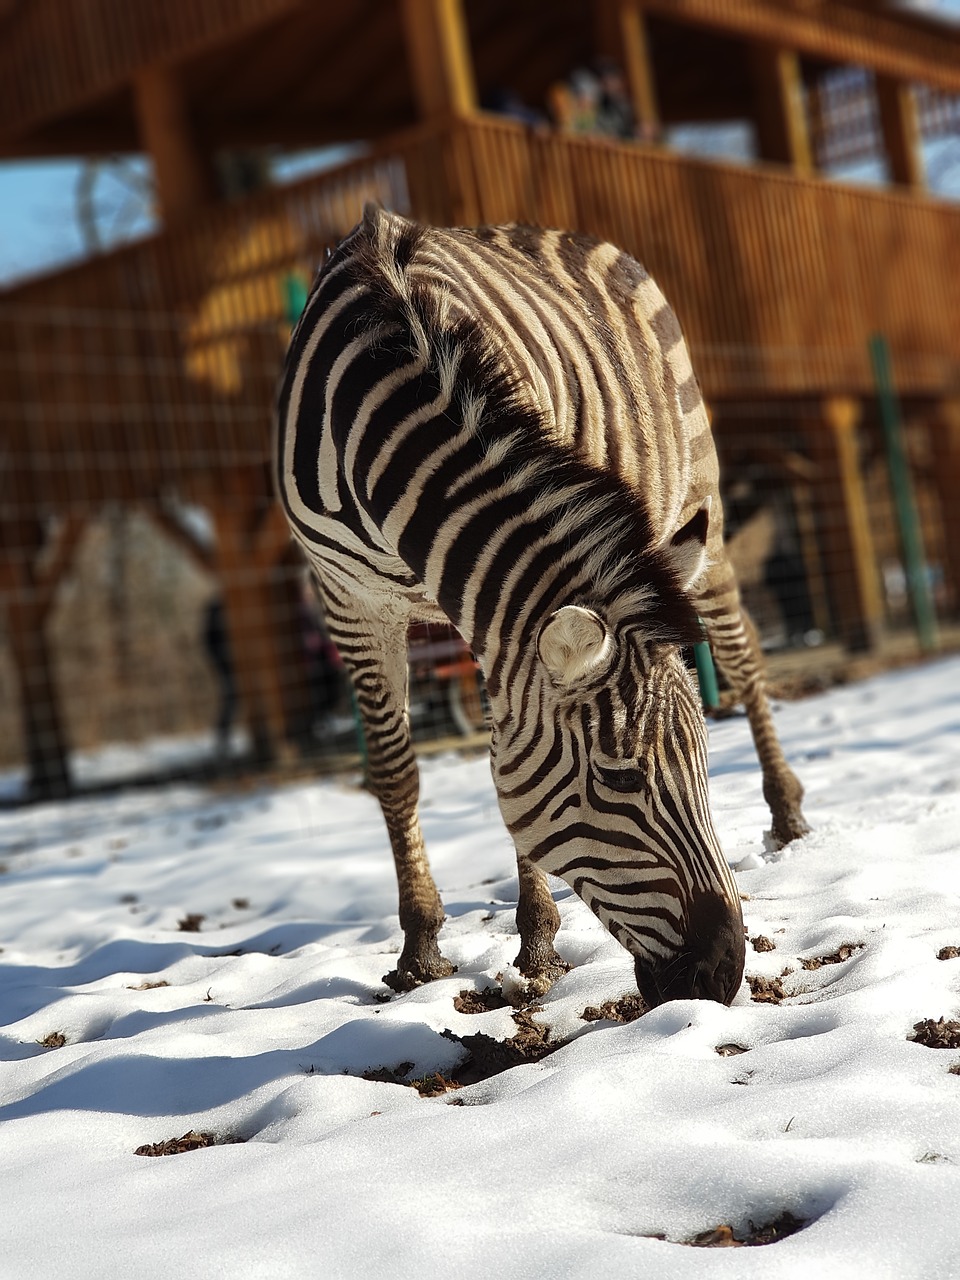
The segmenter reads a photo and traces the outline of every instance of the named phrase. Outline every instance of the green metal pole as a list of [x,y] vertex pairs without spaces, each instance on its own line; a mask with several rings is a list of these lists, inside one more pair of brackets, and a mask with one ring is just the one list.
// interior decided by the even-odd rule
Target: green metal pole
[[939,647],[934,606],[931,596],[921,529],[903,439],[900,406],[893,384],[889,347],[886,339],[881,333],[870,337],[869,348],[879,405],[891,484],[905,565],[907,582],[921,648],[928,653]]
[[694,658],[700,691],[704,709],[708,711],[717,709],[720,704],[719,691],[715,667],[709,645],[705,640],[694,644]]
[[308,293],[308,286],[301,277],[295,274],[290,274],[283,277],[282,285],[284,296],[284,312],[287,323],[292,327],[296,324],[306,304]]

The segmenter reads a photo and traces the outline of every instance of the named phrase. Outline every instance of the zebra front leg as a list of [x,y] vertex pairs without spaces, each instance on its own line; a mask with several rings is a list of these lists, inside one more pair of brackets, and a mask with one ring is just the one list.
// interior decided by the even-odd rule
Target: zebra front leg
[[519,894],[516,919],[521,945],[514,964],[529,980],[530,994],[543,995],[558,978],[570,968],[556,952],[553,943],[560,924],[560,918],[545,875],[525,857],[518,853]]
[[744,704],[762,771],[763,792],[772,816],[771,834],[778,849],[810,831],[802,812],[803,787],[785,759],[774,724],[765,687],[763,662],[758,639],[752,621],[740,602],[738,589],[731,565],[725,554],[714,551],[707,580],[701,590],[698,605],[717,664],[735,694]]
[[436,939],[444,919],[442,903],[429,867],[417,811],[419,780],[416,762],[412,759],[400,769],[394,755],[389,763],[371,748],[368,735],[368,784],[381,803],[393,853],[399,890],[399,918],[404,937],[404,944],[395,969],[384,975],[383,980],[396,992],[407,991],[434,979],[450,976],[457,968],[440,953]]
[[406,619],[385,630],[383,617],[375,628],[368,620],[348,616],[338,619],[327,594],[327,617],[329,630],[351,676],[364,729],[367,752],[367,783],[381,805],[393,853],[399,890],[399,918],[405,941],[395,970],[383,976],[386,983],[396,991],[407,991],[434,979],[450,976],[457,969],[438,951],[437,936],[444,919],[442,903],[430,870],[418,815],[419,773],[410,735],[407,702]]

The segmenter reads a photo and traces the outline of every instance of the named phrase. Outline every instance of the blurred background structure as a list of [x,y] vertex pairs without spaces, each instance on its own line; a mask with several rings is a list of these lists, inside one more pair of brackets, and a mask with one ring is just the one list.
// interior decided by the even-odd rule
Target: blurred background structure
[[[332,764],[362,754],[338,669],[270,489],[271,402],[287,338],[324,250],[354,225],[366,198],[439,225],[519,221],[578,229],[617,242],[646,264],[680,316],[712,415],[724,469],[729,529],[746,599],[769,650],[795,656],[775,669],[813,680],[852,652],[928,651],[952,634],[960,599],[960,29],[930,10],[852,0],[530,0],[79,0],[0,0],[0,185],[26,161],[69,157],[78,262],[0,289],[0,798],[63,796],[85,778],[120,777],[134,758],[158,767],[318,757]],[[474,665],[455,635],[423,631],[412,637],[413,713],[423,738],[482,730],[483,705]],[[139,757],[112,744],[152,743]]]

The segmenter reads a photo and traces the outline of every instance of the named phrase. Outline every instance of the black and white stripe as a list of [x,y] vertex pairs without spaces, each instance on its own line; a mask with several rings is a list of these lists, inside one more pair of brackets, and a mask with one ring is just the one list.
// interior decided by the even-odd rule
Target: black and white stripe
[[362,222],[326,261],[291,341],[278,411],[278,487],[290,525],[313,565],[332,634],[353,677],[367,734],[370,782],[382,804],[397,866],[405,942],[393,983],[401,988],[451,971],[435,944],[443,912],[426,863],[417,814],[418,779],[406,719],[405,632],[413,618],[452,620],[476,653],[485,674],[493,722],[493,770],[504,818],[517,846],[520,870],[520,965],[539,990],[563,967],[552,947],[557,915],[541,871],[563,876],[636,959],[638,982],[651,1004],[678,994],[731,999],[743,973],[743,937],[738,895],[710,818],[704,721],[679,650],[700,637],[701,615],[728,676],[745,698],[761,756],[776,836],[787,840],[803,831],[799,785],[787,767],[773,733],[755,652],[723,546],[716,459],[706,414],[676,319],[647,273],[622,251],[578,234],[513,227],[431,230],[368,206]]

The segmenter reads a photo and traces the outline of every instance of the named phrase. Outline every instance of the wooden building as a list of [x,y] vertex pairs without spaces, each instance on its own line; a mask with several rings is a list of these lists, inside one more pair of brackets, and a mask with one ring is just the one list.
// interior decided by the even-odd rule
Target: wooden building
[[[875,411],[868,337],[887,336],[899,392],[929,447],[943,565],[955,599],[960,596],[960,208],[926,193],[917,113],[954,121],[960,86],[960,30],[863,0],[344,0],[34,0],[0,4],[0,158],[149,152],[164,229],[160,235],[0,293],[0,391],[6,418],[0,450],[0,591],[20,682],[24,744],[36,795],[54,794],[68,787],[67,754],[44,630],[54,591],[88,515],[106,503],[136,504],[170,525],[170,498],[196,501],[212,512],[217,532],[213,563],[223,580],[246,713],[265,755],[284,739],[288,714],[275,599],[288,542],[268,485],[270,401],[288,330],[290,283],[311,275],[325,246],[349,229],[367,197],[439,225],[518,220],[580,229],[616,241],[647,264],[680,315],[721,440],[753,406],[775,406],[763,447],[784,458],[786,433],[802,443],[782,465],[807,520],[810,578],[835,631],[853,646],[871,644],[883,622],[883,597],[857,434]],[[602,55],[624,69],[637,135],[624,141],[565,131],[481,109],[503,94],[538,108],[573,69]],[[226,201],[214,161],[222,151],[319,146],[363,142],[359,157],[319,177]],[[888,183],[874,189],[835,182],[820,166],[843,124],[829,118],[831,74],[859,67]],[[747,121],[756,154],[750,163],[717,163],[676,153],[663,143],[676,125]]]

